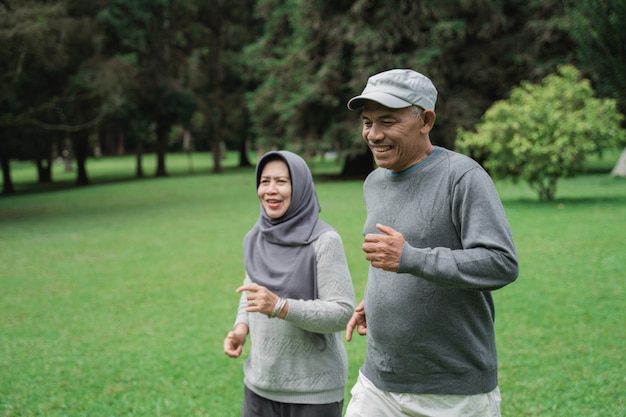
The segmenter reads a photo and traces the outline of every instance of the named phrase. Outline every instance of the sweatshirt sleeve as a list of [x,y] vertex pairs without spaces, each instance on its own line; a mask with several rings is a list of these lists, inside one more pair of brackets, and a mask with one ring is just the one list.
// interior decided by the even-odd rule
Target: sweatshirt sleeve
[[453,184],[451,192],[451,209],[452,221],[460,239],[460,248],[435,247],[431,248],[417,248],[405,243],[403,249],[398,272],[422,277],[440,286],[481,290],[493,290],[508,284],[516,279],[519,271],[516,250],[509,224],[499,197],[491,179],[485,171],[479,167],[468,171]]
[[318,300],[303,300],[289,299],[289,309],[285,320],[305,330],[317,333],[334,333],[344,329],[351,316],[356,304],[354,291],[342,241],[340,235],[334,231],[324,232],[313,244],[316,255],[317,265]]
[[[239,323],[243,323],[249,326],[249,314],[246,310],[247,306],[247,296],[245,291],[241,293],[238,307],[236,319],[233,327]],[[244,279],[243,284],[244,285],[252,283],[251,279],[246,274],[246,278]]]

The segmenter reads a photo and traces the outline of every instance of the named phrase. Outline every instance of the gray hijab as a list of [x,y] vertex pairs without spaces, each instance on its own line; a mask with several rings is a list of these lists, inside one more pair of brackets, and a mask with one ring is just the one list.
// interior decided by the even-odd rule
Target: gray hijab
[[[249,277],[254,282],[267,288],[280,297],[307,300],[317,299],[317,272],[315,254],[311,243],[326,231],[334,229],[319,218],[320,209],[311,173],[305,161],[297,155],[288,151],[272,151],[263,155],[257,163],[256,172],[256,186],[258,187],[263,169],[268,162],[275,160],[282,160],[288,165],[292,188],[291,204],[285,214],[277,219],[270,218],[261,205],[260,215],[255,225],[244,238],[243,247],[244,264]],[[322,339],[312,337],[313,342],[323,351],[326,342]]]

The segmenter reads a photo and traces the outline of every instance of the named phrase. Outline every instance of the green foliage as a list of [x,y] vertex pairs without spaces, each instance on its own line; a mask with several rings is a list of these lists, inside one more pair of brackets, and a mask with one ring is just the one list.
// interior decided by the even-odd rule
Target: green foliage
[[616,100],[596,98],[588,80],[581,78],[577,69],[568,65],[559,67],[558,74],[549,75],[539,84],[524,82],[512,90],[509,98],[495,103],[484,115],[475,132],[459,130],[457,144],[459,149],[484,162],[484,166],[497,178],[523,179],[538,193],[540,200],[547,201],[554,199],[558,178],[569,177],[582,173],[586,157],[623,144],[626,140],[626,132],[619,127],[624,117],[616,110]]
[[576,44],[580,67],[590,73],[595,83],[598,93],[619,100],[622,112],[626,112],[626,73],[622,70],[626,65],[626,2],[622,0],[587,0],[583,1],[572,1],[568,10],[572,21],[570,35]]
[[88,16],[73,16],[68,13],[66,2],[60,1],[45,2],[9,2],[8,6],[0,5],[0,38],[5,46],[0,51],[0,126],[18,127],[35,125],[44,129],[66,131],[77,130],[76,126],[87,125],[93,127],[108,105],[99,91],[91,87],[91,80],[96,78],[97,70],[93,65],[94,51],[99,47],[99,38],[94,20]]
[[[128,90],[124,100],[134,102],[145,119],[150,119],[156,125],[156,149],[158,153],[156,176],[163,176],[167,174],[165,163],[165,154],[169,132],[174,124],[188,125],[197,104],[191,92],[184,86],[183,77],[186,70],[187,58],[197,44],[200,25],[197,19],[199,3],[192,0],[138,0],[133,2],[114,0],[110,0],[106,6],[98,15],[97,19],[105,36],[105,49],[113,60],[122,61],[123,57],[136,55],[137,59],[130,88]],[[116,116],[127,126],[132,125],[131,116],[117,112]]]
[[343,81],[349,62],[349,52],[345,49],[346,41],[337,35],[345,25],[348,2],[342,0],[331,5],[322,1],[311,2],[298,0],[279,1],[275,0],[259,0],[255,11],[264,24],[263,34],[244,51],[249,60],[250,76],[258,86],[247,101],[257,137],[262,147],[285,146],[301,152],[340,148],[351,141],[353,134],[344,124],[347,111],[344,106],[344,98],[349,94]]
[[324,150],[355,151],[362,145],[358,132],[357,115],[346,110],[345,103],[353,95],[361,91],[370,75],[393,67],[414,68],[430,76],[438,87],[441,99],[437,104],[438,118],[432,138],[438,144],[453,148],[457,126],[472,126],[493,101],[504,97],[510,88],[521,80],[546,75],[571,54],[571,45],[564,28],[564,6],[561,0],[548,0],[524,2],[501,1],[421,2],[402,0],[391,3],[383,0],[328,1],[278,0],[259,0],[256,11],[264,26],[263,34],[246,51],[250,59],[250,72],[259,87],[249,94],[248,104],[257,137],[266,146],[287,146],[303,152]]
[[[499,0],[424,2],[412,0],[238,0],[235,8],[229,0],[91,0],[23,1],[11,0],[0,3],[0,38],[5,46],[0,52],[0,125],[44,121],[59,127],[59,100],[68,104],[61,108],[66,130],[96,128],[108,134],[100,140],[104,153],[124,147],[111,145],[112,138],[130,138],[124,150],[141,152],[147,141],[140,140],[140,129],[128,132],[134,126],[158,125],[155,147],[162,154],[169,125],[187,122],[192,96],[197,112],[202,113],[204,124],[194,131],[197,148],[219,150],[219,142],[226,142],[230,149],[243,149],[245,142],[257,142],[260,148],[287,147],[306,155],[332,150],[356,162],[355,153],[364,156],[360,165],[368,173],[372,160],[358,133],[358,115],[345,109],[347,99],[362,89],[369,75],[394,67],[411,67],[431,76],[439,90],[438,119],[432,137],[435,143],[453,148],[457,126],[472,127],[486,109],[522,79],[535,80],[554,70],[557,63],[569,62],[575,53],[567,34],[568,18],[563,0],[503,1]],[[15,140],[4,150],[5,160],[17,158]],[[183,112],[173,111],[169,96],[186,106]],[[127,107],[138,110],[128,114]]]
[[[246,75],[248,68],[252,68],[253,64],[246,55],[241,52],[243,48],[259,36],[260,28],[253,15],[255,0],[242,0],[237,2],[237,7],[233,7],[232,1],[226,0],[209,2],[200,2],[197,18],[205,32],[200,36],[192,53],[188,56],[184,80],[185,86],[192,91],[202,118],[196,120],[194,133],[194,143],[201,146],[203,141],[212,145],[203,147],[217,153],[221,144],[226,144],[229,149],[242,149],[244,144],[252,138],[250,121],[246,105],[245,94],[255,87],[249,83]],[[215,159],[219,162],[220,156],[216,154]]]

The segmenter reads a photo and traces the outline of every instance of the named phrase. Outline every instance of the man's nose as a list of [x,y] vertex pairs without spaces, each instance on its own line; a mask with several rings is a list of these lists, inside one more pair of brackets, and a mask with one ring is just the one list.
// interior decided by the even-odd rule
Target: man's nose
[[369,141],[374,141],[372,142],[383,140],[384,136],[382,129],[376,124],[372,124],[368,131],[367,130],[366,139]]

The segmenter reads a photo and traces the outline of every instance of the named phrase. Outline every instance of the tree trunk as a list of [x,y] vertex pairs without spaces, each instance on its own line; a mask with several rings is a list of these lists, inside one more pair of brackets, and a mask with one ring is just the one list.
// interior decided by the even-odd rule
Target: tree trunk
[[6,195],[15,193],[15,191],[11,176],[10,167],[10,161],[8,157],[5,153],[0,150],[0,163],[2,167],[3,181],[3,189],[2,193]]
[[126,154],[125,141],[125,133],[121,130],[116,136],[116,151],[117,155],[124,155]]
[[139,142],[137,145],[136,152],[136,177],[141,178],[144,176],[144,173],[142,161],[143,151],[143,142]]
[[212,36],[209,37],[209,47],[212,52],[212,58],[211,63],[208,69],[210,80],[210,88],[212,92],[211,104],[213,108],[209,120],[211,132],[213,160],[214,164],[213,172],[218,173],[222,172],[222,163],[221,134],[220,130],[224,124],[224,108],[222,87],[224,82],[224,71],[222,57],[224,34],[222,20],[217,14],[213,14],[211,19],[210,26],[212,30]]
[[193,152],[194,148],[193,143],[193,137],[189,129],[183,128],[182,135],[182,143],[183,151],[187,152],[188,166],[189,174],[193,174],[194,170],[193,165]]
[[76,185],[88,185],[89,181],[86,168],[86,162],[89,152],[89,136],[87,131],[82,131],[75,134],[72,140],[75,157],[76,161],[77,171]]
[[64,163],[64,172],[68,172],[68,173],[73,171],[73,153],[71,141],[68,137],[65,137],[63,144],[63,148],[62,155]]
[[157,158],[156,177],[163,177],[167,176],[166,163],[166,154],[170,125],[163,123],[158,123],[156,133],[157,134],[156,143]]
[[221,173],[222,171],[222,166],[221,162],[222,156],[221,147],[221,143],[214,135],[212,143],[212,150],[214,166],[213,172],[216,173]]
[[[36,141],[35,163],[37,168],[38,178],[38,183],[43,184],[52,183],[52,176],[53,156],[55,140],[51,140],[48,138],[41,138]],[[54,133],[50,133],[48,137],[55,138],[58,134]]]
[[240,142],[239,151],[239,167],[248,167],[252,166],[252,165],[249,160],[248,156],[249,142],[248,140],[243,140]]
[[46,157],[41,157],[37,158],[36,162],[38,177],[38,183],[42,184],[47,183],[52,183],[52,161],[51,154]]

